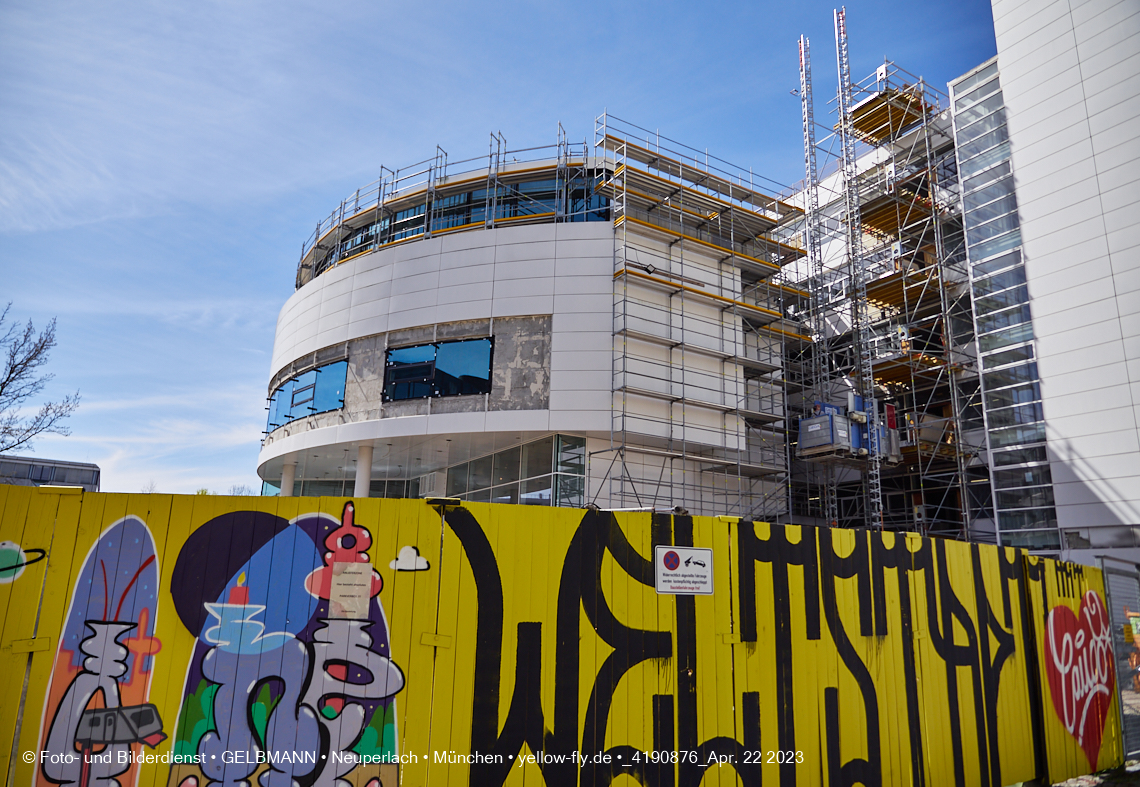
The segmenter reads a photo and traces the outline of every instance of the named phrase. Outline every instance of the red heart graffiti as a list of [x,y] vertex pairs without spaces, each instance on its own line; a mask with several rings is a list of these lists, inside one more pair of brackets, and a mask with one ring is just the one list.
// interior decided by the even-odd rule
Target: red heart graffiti
[[1069,733],[1075,737],[1095,771],[1115,684],[1114,666],[1111,645],[1111,630],[1104,602],[1096,592],[1088,591],[1082,599],[1079,618],[1065,605],[1054,606],[1047,617],[1045,637],[1047,675],[1054,708]]

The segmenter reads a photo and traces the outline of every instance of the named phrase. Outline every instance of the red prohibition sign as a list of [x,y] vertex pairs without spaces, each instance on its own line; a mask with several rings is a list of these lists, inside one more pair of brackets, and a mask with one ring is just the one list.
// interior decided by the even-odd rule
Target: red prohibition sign
[[663,558],[663,562],[666,568],[670,570],[676,570],[680,564],[680,559],[678,555],[675,551],[668,551]]

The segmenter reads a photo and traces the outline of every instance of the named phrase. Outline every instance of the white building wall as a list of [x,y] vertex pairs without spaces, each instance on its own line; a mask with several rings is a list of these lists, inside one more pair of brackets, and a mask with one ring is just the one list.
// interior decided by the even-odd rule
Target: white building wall
[[1140,3],[1105,0],[992,0],[998,55],[1011,139],[1027,277],[1037,341],[1038,362],[1059,525],[1063,529],[1140,524],[1140,92]]
[[463,233],[421,240],[359,256],[319,276],[292,295],[279,314],[271,370],[274,374],[294,360],[331,345],[379,333],[462,320],[551,314],[551,366],[549,410],[442,413],[389,418],[319,428],[284,438],[262,448],[260,463],[313,447],[402,436],[473,432],[610,432],[611,410],[613,226],[607,222],[534,225]]

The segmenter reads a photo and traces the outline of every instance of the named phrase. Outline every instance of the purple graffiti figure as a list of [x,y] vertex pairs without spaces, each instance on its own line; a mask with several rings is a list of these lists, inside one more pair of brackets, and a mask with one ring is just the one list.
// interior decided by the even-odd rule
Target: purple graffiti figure
[[[300,686],[288,677],[307,674],[309,667],[308,652],[304,644],[283,631],[264,635],[264,625],[253,618],[266,609],[261,604],[206,604],[219,624],[206,631],[206,639],[216,645],[206,655],[202,665],[203,676],[219,686],[213,702],[216,731],[207,732],[200,741],[198,752],[204,758],[201,766],[205,777],[231,787],[247,787],[260,762],[270,762],[270,767],[258,778],[262,787],[293,787],[298,784],[296,777],[308,776],[318,766],[320,743],[319,727],[314,713],[299,703]],[[256,692],[268,680],[277,680],[284,685],[284,691],[267,727],[264,750],[255,738],[248,721]]]

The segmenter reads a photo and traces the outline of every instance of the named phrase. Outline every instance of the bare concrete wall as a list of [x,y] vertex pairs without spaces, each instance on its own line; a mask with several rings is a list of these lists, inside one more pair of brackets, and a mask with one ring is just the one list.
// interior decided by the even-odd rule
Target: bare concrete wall
[[[292,364],[274,377],[269,393],[290,378],[318,365],[345,358],[348,362],[344,409],[299,419],[276,430],[266,438],[264,446],[292,434],[339,424],[431,413],[447,413],[549,409],[551,362],[551,316],[534,316],[458,321],[376,334],[322,349]],[[382,398],[385,358],[387,348],[489,336],[494,338],[490,393],[383,403]]]

